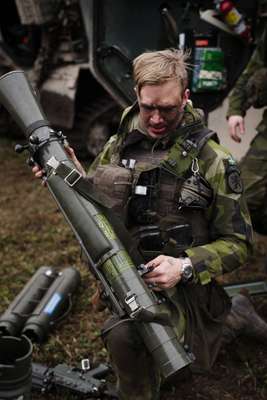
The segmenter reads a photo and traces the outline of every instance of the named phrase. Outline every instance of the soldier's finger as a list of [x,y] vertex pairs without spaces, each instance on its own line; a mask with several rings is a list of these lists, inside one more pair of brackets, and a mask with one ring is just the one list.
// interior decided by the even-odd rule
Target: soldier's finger
[[65,145],[65,150],[66,152],[72,160],[73,161],[75,162],[77,159],[74,149],[68,145],[66,147]]
[[44,174],[43,170],[39,170],[35,173],[35,177],[38,178],[42,178],[43,174]]
[[236,124],[235,126],[231,126],[230,129],[230,137],[235,141],[239,143],[241,142],[241,138],[239,134],[239,128]]
[[38,173],[36,172],[40,171],[40,167],[39,167],[36,165],[32,167],[32,172],[34,173]]
[[151,281],[156,279],[160,277],[162,274],[162,273],[160,270],[159,273],[157,268],[155,269],[150,272],[146,273],[143,277],[143,279],[147,282],[151,282]]
[[65,151],[70,154],[74,154],[74,149],[73,148],[68,145],[70,144],[65,144],[64,147]]
[[155,258],[149,261],[146,265],[146,267],[151,267],[151,265],[154,269],[155,268],[163,262],[166,257],[167,256],[161,255],[160,255]]
[[242,142],[241,141],[241,137],[236,133],[237,134],[234,134],[231,136],[234,141],[238,143]]

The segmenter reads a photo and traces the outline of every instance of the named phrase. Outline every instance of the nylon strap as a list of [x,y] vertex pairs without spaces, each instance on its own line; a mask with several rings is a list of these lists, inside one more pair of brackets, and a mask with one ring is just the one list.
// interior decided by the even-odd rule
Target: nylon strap
[[96,193],[95,189],[92,183],[81,175],[74,167],[74,169],[61,162],[58,167],[54,169],[55,173],[59,176],[64,180],[66,184],[76,191],[82,196],[88,200],[88,201],[92,201],[96,203],[101,206],[103,206],[109,209],[112,208],[112,200],[102,194]]
[[87,200],[99,205],[115,231],[123,245],[134,261],[135,265],[139,265],[144,262],[143,258],[139,252],[131,236],[123,223],[119,217],[112,211],[112,206],[113,200],[103,194],[96,191],[92,183],[88,180],[83,177],[75,168],[71,168],[64,163],[60,162],[56,168],[53,168],[55,174],[62,178],[66,184],[79,193],[83,197]]

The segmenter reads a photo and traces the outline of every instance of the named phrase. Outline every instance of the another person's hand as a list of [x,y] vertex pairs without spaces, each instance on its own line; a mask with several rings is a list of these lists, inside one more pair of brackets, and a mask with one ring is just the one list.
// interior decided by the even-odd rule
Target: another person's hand
[[144,275],[144,281],[149,285],[155,290],[159,290],[168,289],[174,287],[181,279],[181,270],[182,264],[180,259],[164,255],[160,255],[147,263],[145,267],[153,267],[152,271],[149,272]]
[[239,143],[241,142],[241,136],[244,135],[245,131],[245,126],[244,119],[242,116],[238,115],[233,115],[229,117],[228,121],[229,133],[231,138],[235,141]]

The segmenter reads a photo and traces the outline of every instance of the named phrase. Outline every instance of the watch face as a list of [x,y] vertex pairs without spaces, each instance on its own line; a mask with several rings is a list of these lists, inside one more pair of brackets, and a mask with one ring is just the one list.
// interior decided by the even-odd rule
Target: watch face
[[187,281],[192,277],[193,273],[193,269],[191,265],[184,265],[182,269],[182,281],[185,282]]

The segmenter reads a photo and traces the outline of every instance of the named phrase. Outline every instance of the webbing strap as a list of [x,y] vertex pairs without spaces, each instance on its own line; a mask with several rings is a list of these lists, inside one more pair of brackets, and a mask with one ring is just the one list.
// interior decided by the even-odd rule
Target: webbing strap
[[63,179],[66,184],[76,191],[82,196],[88,200],[110,209],[112,206],[112,202],[109,198],[102,194],[96,193],[95,189],[93,185],[90,181],[86,179],[74,168],[72,168],[61,162],[60,162],[56,168],[54,168],[54,172]]
[[107,196],[96,191],[93,184],[79,173],[75,168],[71,168],[62,162],[58,162],[53,156],[47,163],[48,166],[52,167],[54,173],[63,179],[66,184],[76,191],[83,197],[89,201],[91,201],[100,206],[111,225],[114,229],[120,240],[127,250],[136,265],[143,264],[143,259],[135,245],[135,243],[121,220],[112,210],[113,204],[113,200]]

